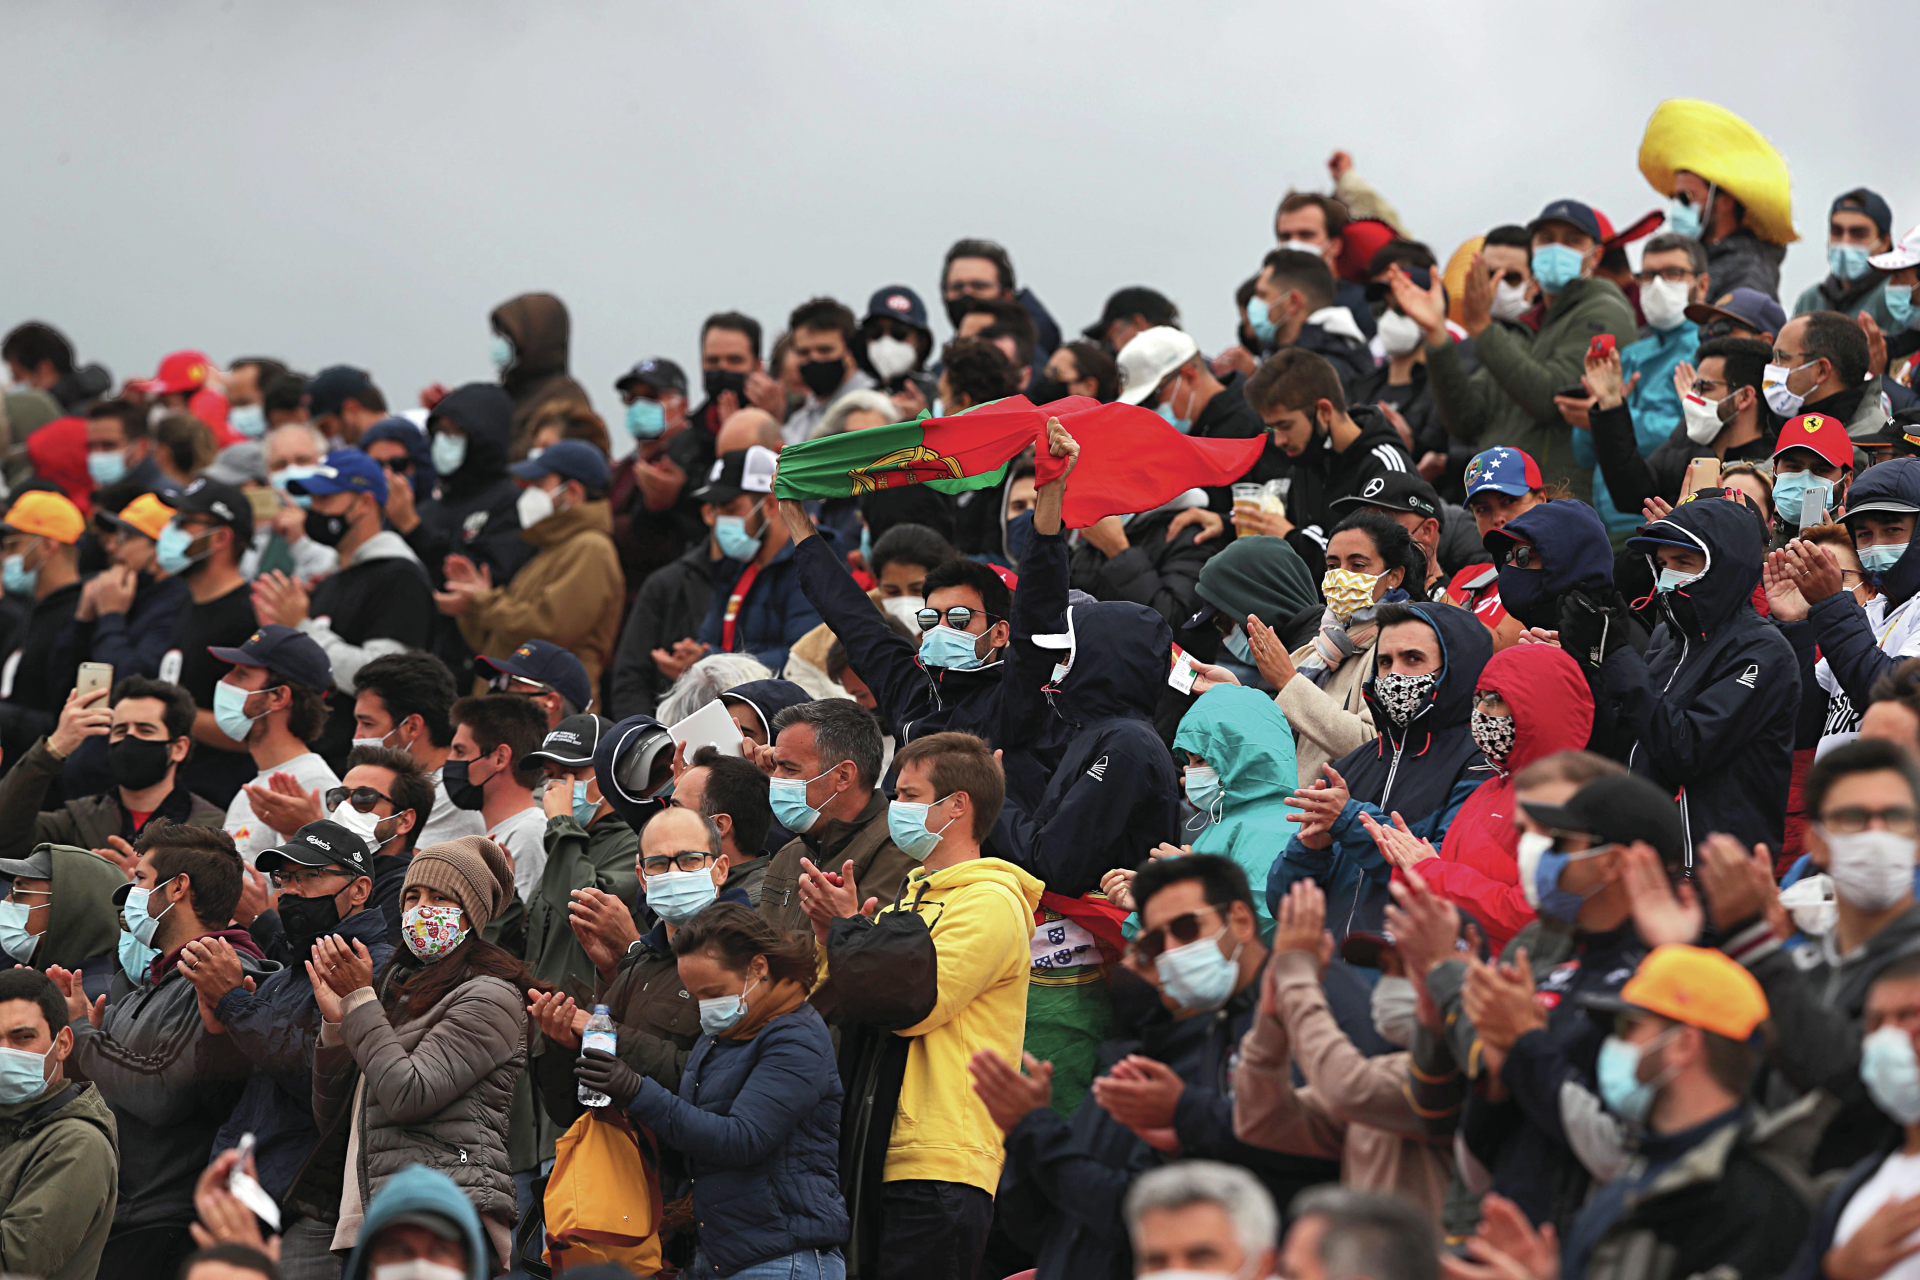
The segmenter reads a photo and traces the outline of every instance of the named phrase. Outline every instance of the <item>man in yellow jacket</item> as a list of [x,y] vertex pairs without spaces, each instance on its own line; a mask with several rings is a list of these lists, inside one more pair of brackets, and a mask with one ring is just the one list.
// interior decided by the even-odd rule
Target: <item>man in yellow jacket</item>
[[[877,1274],[882,1280],[972,1280],[984,1252],[1004,1153],[1002,1134],[972,1086],[967,1064],[976,1051],[989,1050],[1018,1065],[1025,1033],[1031,938],[1043,884],[1010,862],[981,856],[980,845],[992,829],[1004,799],[1004,774],[986,742],[972,735],[946,731],[917,739],[896,754],[897,787],[888,822],[894,844],[922,864],[910,873],[898,908],[925,917],[937,956],[937,1002],[928,1017],[896,1034],[912,1040],[885,1159]],[[823,940],[830,920],[878,908],[877,898],[860,904],[850,874],[831,878],[807,862],[800,898]]]
[[504,659],[526,639],[546,639],[578,656],[594,689],[611,654],[621,618],[624,588],[606,495],[610,478],[609,463],[597,447],[583,440],[564,439],[509,470],[525,486],[516,505],[523,539],[538,551],[506,584],[494,586],[489,570],[457,555],[446,558],[446,590],[434,594],[440,612],[457,618],[463,635],[478,655]]

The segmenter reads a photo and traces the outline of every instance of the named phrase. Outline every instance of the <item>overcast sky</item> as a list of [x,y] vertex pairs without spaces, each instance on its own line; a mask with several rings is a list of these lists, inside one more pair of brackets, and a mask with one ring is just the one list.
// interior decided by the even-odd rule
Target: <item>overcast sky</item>
[[1238,3],[1031,0],[502,4],[484,0],[8,2],[0,109],[8,123],[3,324],[46,318],[119,377],[149,374],[166,350],[197,346],[223,365],[239,354],[276,355],[309,372],[339,361],[368,367],[398,407],[428,382],[489,378],[487,312],[516,292],[552,290],[572,309],[574,372],[609,414],[614,376],[641,356],[668,355],[693,369],[700,318],[738,307],[776,331],[799,300],[830,292],[859,310],[877,286],[908,283],[933,307],[942,250],[960,235],[997,238],[1066,330],[1088,324],[1113,288],[1143,282],[1173,296],[1205,349],[1231,342],[1232,291],[1272,245],[1272,208],[1288,186],[1327,188],[1326,155],[1343,147],[1442,259],[1463,239],[1571,194],[1623,224],[1660,203],[1634,163],[1645,118],[1667,96],[1706,97],[1742,114],[1788,157],[1799,231],[1782,280],[1785,300],[1824,274],[1824,212],[1834,193],[1865,182],[1890,199],[1897,234],[1920,218],[1906,42],[1912,10],[1889,2],[1785,9],[1738,4]]

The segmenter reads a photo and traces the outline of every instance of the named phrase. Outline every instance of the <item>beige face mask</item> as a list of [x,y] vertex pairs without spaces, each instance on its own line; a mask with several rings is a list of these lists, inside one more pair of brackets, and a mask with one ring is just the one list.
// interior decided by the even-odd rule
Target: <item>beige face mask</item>
[[1337,620],[1344,626],[1355,612],[1373,602],[1375,587],[1379,580],[1379,575],[1368,575],[1345,569],[1328,569],[1323,576],[1322,590],[1327,606]]

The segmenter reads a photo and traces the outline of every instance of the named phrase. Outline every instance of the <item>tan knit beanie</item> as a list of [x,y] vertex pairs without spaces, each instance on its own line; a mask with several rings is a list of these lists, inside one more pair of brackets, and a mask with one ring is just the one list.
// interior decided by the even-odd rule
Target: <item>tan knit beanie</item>
[[407,887],[418,884],[455,898],[465,910],[471,931],[479,933],[504,910],[515,894],[512,865],[497,844],[481,836],[465,836],[417,850],[408,866],[402,888],[403,897]]

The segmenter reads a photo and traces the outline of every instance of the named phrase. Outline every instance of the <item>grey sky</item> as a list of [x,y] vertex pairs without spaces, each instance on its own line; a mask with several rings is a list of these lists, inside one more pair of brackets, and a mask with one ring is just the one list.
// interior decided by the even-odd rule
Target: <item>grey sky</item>
[[343,3],[10,2],[0,106],[10,124],[4,316],[52,320],[119,377],[149,374],[164,351],[195,345],[223,364],[239,354],[274,354],[309,372],[338,361],[365,365],[400,407],[426,382],[491,378],[485,313],[513,293],[547,288],[570,304],[574,371],[609,415],[615,373],[649,353],[691,362],[702,316],[740,307],[776,331],[794,303],[827,292],[858,308],[879,285],[909,283],[932,305],[942,249],[962,234],[994,237],[1069,332],[1090,321],[1112,288],[1145,282],[1173,296],[1207,350],[1231,341],[1231,291],[1271,245],[1272,206],[1290,184],[1325,189],[1327,153],[1342,146],[1436,252],[1564,194],[1590,200],[1622,225],[1659,203],[1634,166],[1643,122],[1662,97],[1720,101],[1760,128],[1789,159],[1801,241],[1786,259],[1785,298],[1824,273],[1824,213],[1833,193],[1866,182],[1890,199],[1898,233],[1920,219],[1920,190],[1897,42],[1862,50],[1911,19],[1891,2],[1784,11],[1739,4],[1656,5],[1167,3],[970,0],[966,3]]

